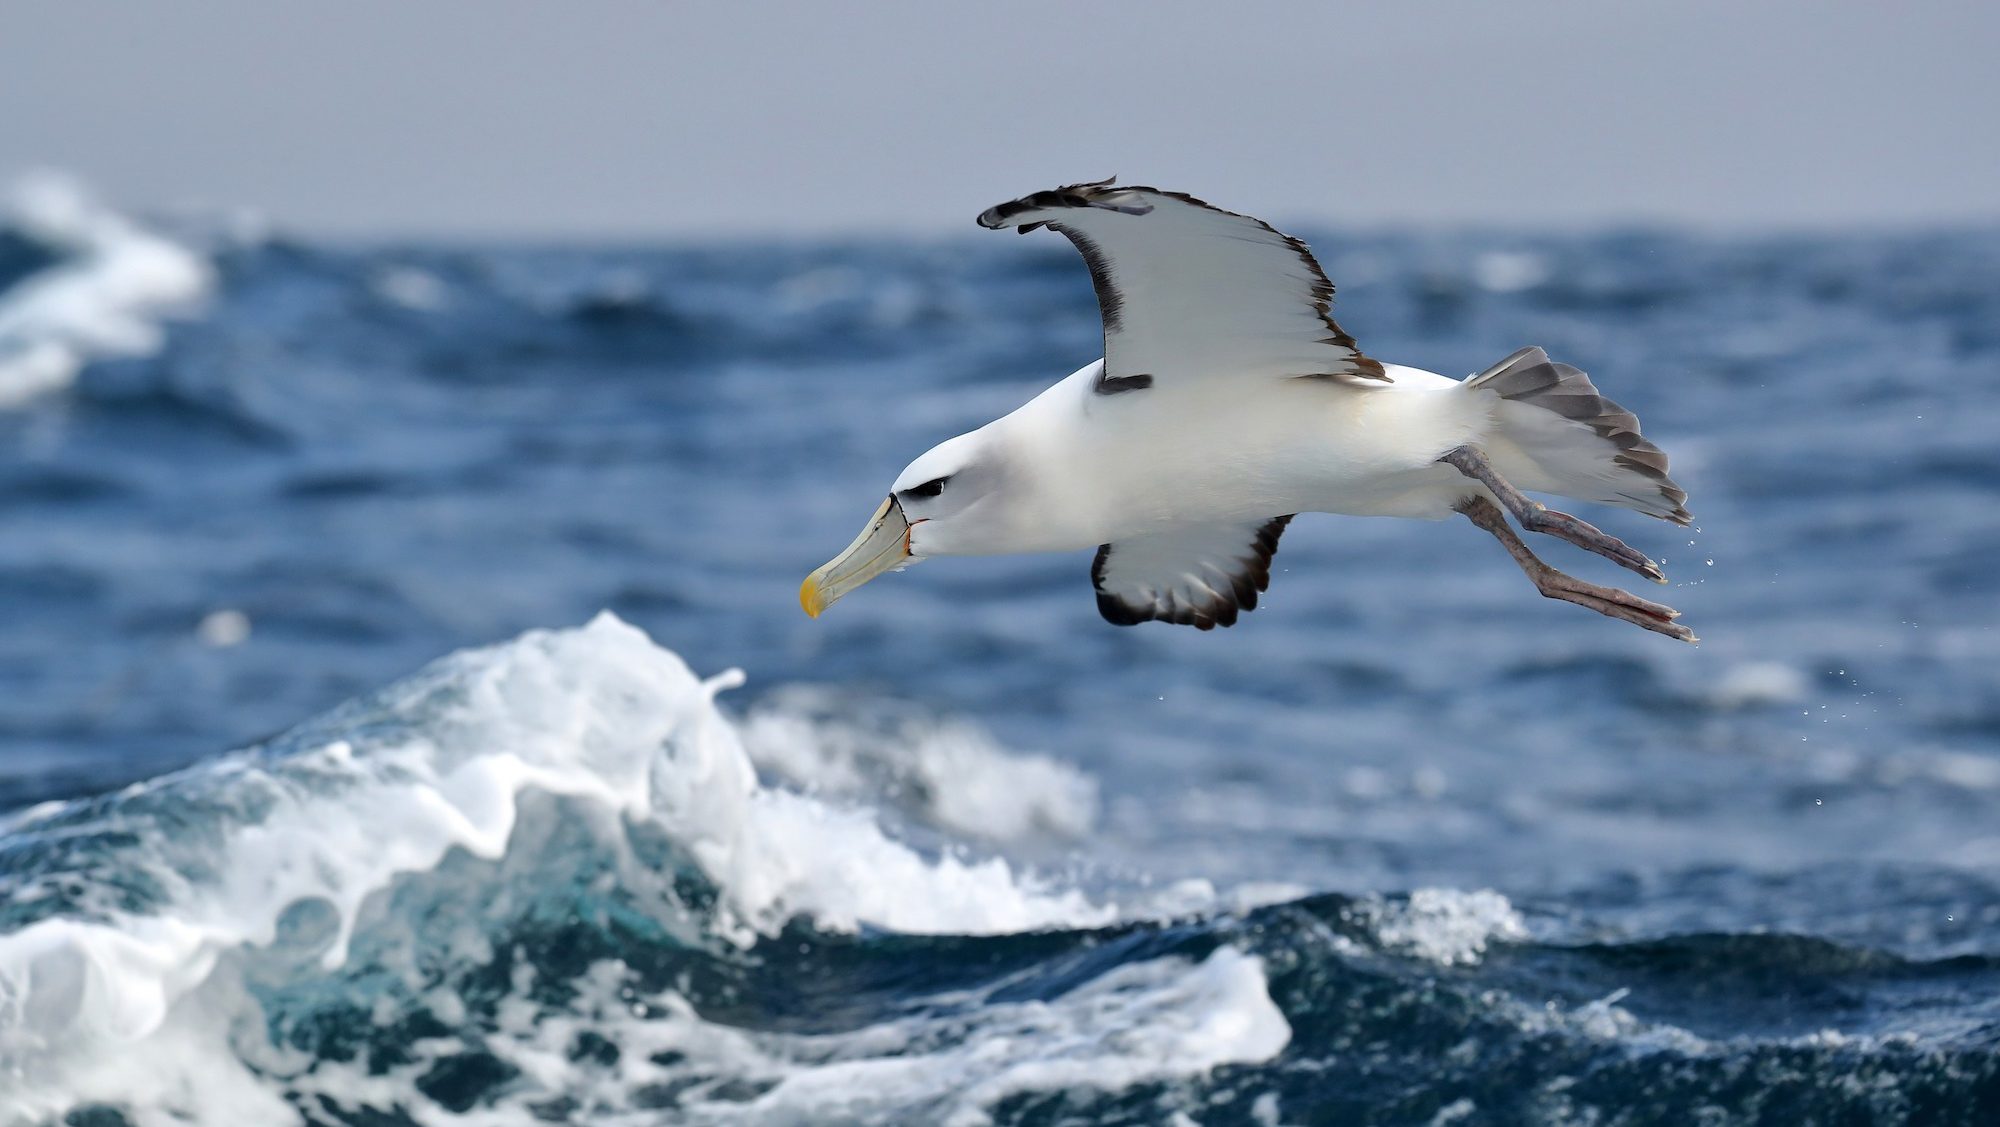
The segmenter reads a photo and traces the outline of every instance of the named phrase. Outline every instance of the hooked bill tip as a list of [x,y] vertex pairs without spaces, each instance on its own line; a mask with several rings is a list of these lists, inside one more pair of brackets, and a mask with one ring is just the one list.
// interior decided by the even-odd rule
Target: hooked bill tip
[[800,602],[803,610],[811,618],[818,618],[826,607],[818,584],[809,576],[802,584],[800,590]]

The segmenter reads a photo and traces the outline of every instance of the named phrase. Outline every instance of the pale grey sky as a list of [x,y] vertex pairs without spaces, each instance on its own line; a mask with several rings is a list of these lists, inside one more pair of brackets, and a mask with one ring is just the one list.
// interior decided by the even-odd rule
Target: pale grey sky
[[0,182],[34,166],[70,170],[118,203],[143,207],[250,207],[286,226],[329,232],[620,236],[966,230],[984,206],[1030,190],[1106,175],[1178,189],[1287,223],[1575,225],[1637,219],[1716,227],[2000,221],[2000,5],[1983,2],[1735,2],[1063,3],[695,3],[517,0],[308,3],[67,0],[0,7]]

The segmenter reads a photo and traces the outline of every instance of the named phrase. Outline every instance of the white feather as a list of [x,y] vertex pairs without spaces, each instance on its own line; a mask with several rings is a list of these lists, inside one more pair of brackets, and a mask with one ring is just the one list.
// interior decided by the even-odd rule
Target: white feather
[[1327,376],[1377,378],[1380,366],[1362,356],[1329,315],[1333,287],[1304,244],[1254,218],[1218,209],[1187,196],[1148,188],[1077,185],[998,206],[981,216],[981,224],[996,228],[1047,225],[1074,241],[1091,267],[1105,321],[1105,361],[1112,380],[1150,375],[1158,389],[1176,390],[1196,381]]

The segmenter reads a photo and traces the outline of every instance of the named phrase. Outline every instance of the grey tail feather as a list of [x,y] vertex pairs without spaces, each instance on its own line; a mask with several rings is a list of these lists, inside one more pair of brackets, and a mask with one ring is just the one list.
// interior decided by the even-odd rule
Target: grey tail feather
[[1647,505],[1643,511],[1681,525],[1691,524],[1692,517],[1685,506],[1687,495],[1668,475],[1668,458],[1662,450],[1641,436],[1638,417],[1601,394],[1582,370],[1550,360],[1542,347],[1526,347],[1464,382],[1467,388],[1487,388],[1506,399],[1531,404],[1586,425],[1619,450],[1612,461],[1655,484],[1663,505]]

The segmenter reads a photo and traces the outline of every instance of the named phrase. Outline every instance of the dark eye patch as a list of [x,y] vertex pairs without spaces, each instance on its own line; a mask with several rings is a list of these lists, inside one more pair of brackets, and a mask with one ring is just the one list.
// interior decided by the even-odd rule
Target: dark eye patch
[[903,491],[906,496],[933,498],[941,494],[949,478],[948,476],[936,478]]

